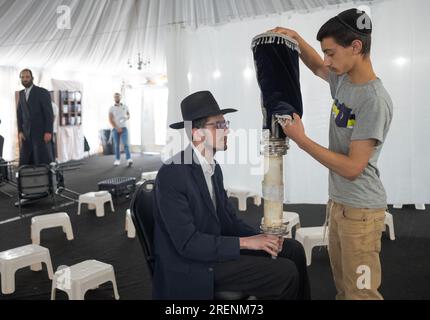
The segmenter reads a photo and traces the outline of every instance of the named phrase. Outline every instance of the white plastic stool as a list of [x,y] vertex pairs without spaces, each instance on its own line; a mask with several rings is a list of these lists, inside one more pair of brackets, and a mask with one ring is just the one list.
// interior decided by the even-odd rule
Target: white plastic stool
[[[418,210],[425,210],[425,204],[419,203],[415,203],[417,204],[413,204],[415,205],[415,209]],[[396,209],[402,209],[402,208],[404,204],[398,203],[400,204],[393,204],[393,208]]]
[[388,226],[388,228],[390,240],[395,240],[395,233],[394,229],[393,216],[389,212],[385,212],[385,218],[384,223],[387,229]]
[[143,181],[143,182],[147,180],[154,180],[156,178],[158,171],[153,171],[149,172],[142,172],[141,177],[141,181]]
[[311,265],[312,253],[312,249],[316,246],[328,246],[328,237],[329,235],[327,226],[326,230],[325,239],[324,236],[324,232],[325,226],[320,227],[311,227],[301,228],[297,230],[295,235],[295,239],[303,245],[306,254],[307,266]]
[[98,286],[106,282],[112,282],[115,298],[117,300],[119,299],[113,266],[96,260],[87,260],[69,267],[65,266],[58,269],[55,273],[52,283],[51,300],[55,300],[56,289],[58,289],[66,292],[70,300],[84,300],[86,292],[91,289],[98,288]]
[[[283,223],[288,222],[287,228],[288,234],[284,237],[287,238],[292,238],[292,232],[291,234],[292,229],[295,225],[296,229],[296,232],[300,227],[300,219],[298,213],[294,212],[288,212],[284,211],[283,214]],[[264,216],[261,220],[261,224],[263,224],[264,220]]]
[[32,271],[39,271],[43,269],[41,263],[45,263],[47,268],[49,279],[53,279],[53,272],[49,250],[36,244],[32,244],[1,252],[0,253],[0,262],[1,284],[1,289],[3,294],[12,294],[15,290],[15,272],[22,268],[30,266]]
[[131,215],[130,209],[127,209],[126,211],[125,228],[126,232],[127,230],[127,234],[128,238],[135,238],[136,234],[136,230],[132,220]]
[[58,212],[60,213],[55,213],[33,217],[31,220],[31,238],[33,244],[40,244],[40,232],[44,229],[58,227],[62,227],[63,231],[66,235],[68,240],[74,240],[73,232],[69,217],[67,213],[63,212]]
[[286,237],[288,238],[292,238],[292,228],[295,227],[297,233],[297,230],[301,227],[300,222],[300,218],[298,213],[294,212],[290,212],[284,211],[283,214],[283,223],[288,222],[288,231],[289,231]]
[[112,197],[110,193],[106,191],[101,191],[97,192],[91,192],[83,194],[79,196],[78,211],[77,215],[80,215],[81,205],[81,204],[85,203],[88,204],[88,208],[90,209],[95,207],[96,211],[96,216],[98,217],[102,217],[105,215],[104,206],[105,202],[110,202],[111,208],[111,209],[114,213],[114,205],[113,207]]
[[247,207],[247,198],[252,197],[254,200],[254,204],[258,206],[262,205],[261,204],[261,196],[253,192],[247,190],[243,190],[231,188],[229,188],[226,190],[228,198],[229,197],[234,197],[238,198],[239,207],[239,211],[246,211]]

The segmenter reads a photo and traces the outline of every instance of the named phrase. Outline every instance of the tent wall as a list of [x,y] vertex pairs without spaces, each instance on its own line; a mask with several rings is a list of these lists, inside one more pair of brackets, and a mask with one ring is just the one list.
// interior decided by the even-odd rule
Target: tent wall
[[[232,122],[232,135],[229,140],[229,148],[227,152],[219,154],[219,161],[223,163],[224,177],[226,185],[261,191],[262,176],[258,174],[258,135],[248,130],[260,130],[262,121],[260,109],[260,92],[256,81],[250,44],[254,36],[276,26],[292,27],[320,52],[320,43],[315,39],[319,26],[349,5],[307,13],[300,13],[267,17],[250,21],[233,23],[222,26],[201,28],[196,30],[182,29],[181,51],[187,55],[167,56],[167,62],[177,65],[173,79],[175,88],[181,88],[169,103],[170,113],[179,119],[178,111],[180,100],[189,93],[200,90],[211,90],[222,107],[236,107],[240,112],[227,116]],[[379,163],[383,182],[387,190],[389,203],[430,203],[430,171],[427,164],[430,154],[428,139],[430,135],[430,94],[427,77],[430,68],[429,47],[427,32],[430,26],[426,14],[430,8],[430,4],[421,0],[404,1],[394,0],[370,5],[374,28],[372,50],[374,68],[391,95],[394,103],[394,118]],[[285,201],[297,203],[323,203],[327,202],[328,170],[292,143],[291,148],[285,159]],[[330,109],[332,101],[327,83],[316,77],[301,63],[301,81],[304,104],[304,122],[307,134],[313,139],[324,146],[328,146],[328,129]],[[243,135],[243,130],[246,134],[239,144],[235,142],[234,134]],[[185,79],[189,86],[179,83]]]

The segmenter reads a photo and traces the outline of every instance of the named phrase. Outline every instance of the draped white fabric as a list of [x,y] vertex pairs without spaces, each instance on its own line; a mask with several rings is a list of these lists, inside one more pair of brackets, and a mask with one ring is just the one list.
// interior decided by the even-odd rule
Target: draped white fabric
[[[162,33],[157,32],[157,27],[160,23],[159,19],[160,9],[158,1],[132,1],[128,0],[116,1],[96,0],[92,1],[72,0],[22,0],[18,1],[2,0],[0,4],[0,65],[15,66],[31,66],[35,68],[54,68],[64,70],[89,70],[101,72],[107,67],[110,73],[127,71],[127,58],[134,58],[140,51],[144,57],[150,57],[153,71],[164,71],[164,55],[159,53]],[[64,23],[70,20],[69,25]],[[69,10],[65,12],[62,8]]]
[[18,72],[15,67],[0,67],[0,121],[1,119],[0,128],[0,134],[5,138],[3,150],[3,158],[10,160],[15,159],[19,156],[14,151],[14,146],[18,143],[16,127],[17,127],[15,92],[21,89],[19,79],[17,76]]
[[128,121],[129,135],[129,143],[133,146],[140,146],[140,151],[154,151],[160,148],[159,146],[164,145],[166,140],[167,105],[168,91],[167,85],[150,85],[126,85],[123,90],[123,102],[130,108],[130,120]]
[[197,27],[204,25],[221,24],[246,18],[295,10],[299,11],[319,8],[346,2],[346,0],[178,0],[20,0],[0,0],[0,66],[31,66],[35,68],[54,68],[64,70],[80,70],[106,72],[106,68],[111,72],[127,72],[127,58],[135,58],[139,51],[144,58],[151,58],[151,72],[165,72],[164,38],[170,25],[175,24]]
[[[190,93],[190,88],[187,76],[189,72],[190,58],[189,50],[192,48],[190,44],[191,38],[180,25],[176,25],[169,28],[166,44],[166,51],[167,73],[169,81],[167,124],[182,120],[181,113],[179,106],[181,100]],[[167,159],[180,150],[187,144],[188,140],[185,136],[183,130],[176,130],[167,128],[167,144],[163,151],[163,158]]]
[[[82,126],[60,126],[57,130],[57,157],[59,162],[66,162],[72,160],[81,160],[84,156],[84,135]],[[57,92],[65,90],[70,91],[78,91],[82,92],[83,90],[82,84],[80,82],[70,81],[64,81],[56,79],[52,79],[51,82],[52,83],[51,87],[54,92]],[[54,102],[61,106],[58,94],[57,97],[54,97]]]
[[84,156],[84,136],[83,131],[81,126],[69,126],[65,127],[60,127],[57,133],[57,139],[58,141],[57,146],[58,162],[66,162],[72,160],[81,160]]
[[[177,0],[173,1],[167,0],[162,1],[165,8],[163,20],[169,23],[180,23],[186,26],[195,27],[210,26],[240,21],[246,19],[261,16],[275,15],[280,13],[289,11],[304,12],[318,8],[325,8],[331,6],[351,2],[348,0]],[[364,2],[368,3],[372,1],[362,1],[354,1],[355,3]]]
[[[142,135],[142,139],[144,142],[148,134],[150,135],[153,134],[153,138],[149,140],[152,144],[157,146],[165,144],[167,138],[165,129],[167,118],[168,94],[168,88],[165,86],[159,86],[157,87],[146,87],[144,90],[144,95],[145,99],[144,104],[147,110],[147,113],[151,113],[153,121],[150,121],[153,125],[149,134],[143,131]],[[142,123],[146,123],[146,115],[144,112],[142,120]]]
[[[250,43],[253,36],[279,25],[296,29],[313,46],[319,51],[320,46],[315,37],[320,26],[326,21],[349,5],[304,14],[300,13],[267,17],[250,21],[233,23],[217,27],[205,27],[194,30],[182,30],[181,38],[187,54],[167,57],[167,66],[171,62],[175,67],[167,70],[175,72],[168,85],[183,88],[170,96],[169,110],[176,118],[168,123],[181,119],[178,113],[180,100],[187,94],[199,90],[211,90],[222,107],[236,107],[240,112],[226,116],[232,121],[232,136],[229,140],[229,150],[219,156],[220,162],[227,163],[234,157],[236,164],[223,164],[225,185],[245,188],[260,192],[262,175],[255,175],[258,170],[258,141],[254,141],[255,134],[248,134],[248,141],[241,140],[241,146],[236,143],[243,130],[260,130],[262,118],[260,111],[260,92],[256,82]],[[427,77],[430,70],[429,44],[426,40],[430,24],[426,17],[430,4],[423,0],[404,1],[394,0],[370,5],[374,29],[372,56],[377,73],[392,96],[394,103],[394,119],[379,162],[383,182],[387,190],[389,203],[430,203],[430,171],[427,164],[430,157],[428,140],[430,136],[430,95]],[[292,143],[288,154],[285,158],[285,201],[297,203],[324,203],[327,199],[327,169],[322,166]],[[331,101],[328,84],[316,77],[301,63],[301,81],[304,104],[304,123],[308,135],[322,145],[328,146],[328,124]],[[181,83],[188,76],[188,92],[185,84]]]

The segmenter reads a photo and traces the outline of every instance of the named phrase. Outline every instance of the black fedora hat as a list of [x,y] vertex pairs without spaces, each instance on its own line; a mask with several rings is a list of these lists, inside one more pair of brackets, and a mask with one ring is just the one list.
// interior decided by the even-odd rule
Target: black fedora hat
[[211,92],[207,91],[200,91],[192,94],[183,99],[181,103],[181,110],[183,121],[171,124],[169,128],[176,129],[180,129],[184,128],[184,121],[191,121],[196,120],[202,118],[235,112],[238,110],[230,108],[226,109],[220,109],[219,105],[213,96]]

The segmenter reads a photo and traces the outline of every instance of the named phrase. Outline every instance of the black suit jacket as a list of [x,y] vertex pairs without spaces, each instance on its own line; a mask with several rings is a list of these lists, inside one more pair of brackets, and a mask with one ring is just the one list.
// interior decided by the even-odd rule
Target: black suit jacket
[[[240,255],[239,237],[254,235],[260,233],[246,224],[236,216],[235,210],[231,204],[224,189],[222,172],[220,167],[217,163],[212,179],[216,196],[217,211],[213,205],[201,167],[191,155],[193,151],[190,147],[169,160],[170,164],[164,164],[158,172],[155,185],[154,204],[155,225],[154,232],[155,265],[153,279],[153,299],[213,299],[214,285],[213,265],[219,262],[238,259]],[[185,159],[189,159],[188,164],[183,164]]]
[[33,85],[29,95],[28,101],[25,100],[25,90],[21,90],[19,94],[19,99],[17,113],[18,131],[24,133],[26,139],[30,138],[34,141],[38,141],[43,140],[44,133],[53,133],[53,112],[50,94],[46,89]]
[[23,133],[25,137],[20,149],[20,165],[31,164],[48,164],[53,161],[52,146],[52,141],[47,144],[44,141],[44,133],[53,133],[53,112],[51,98],[49,92],[44,88],[33,86],[29,95],[28,102],[25,98],[25,90],[20,91],[17,112],[18,131]]

